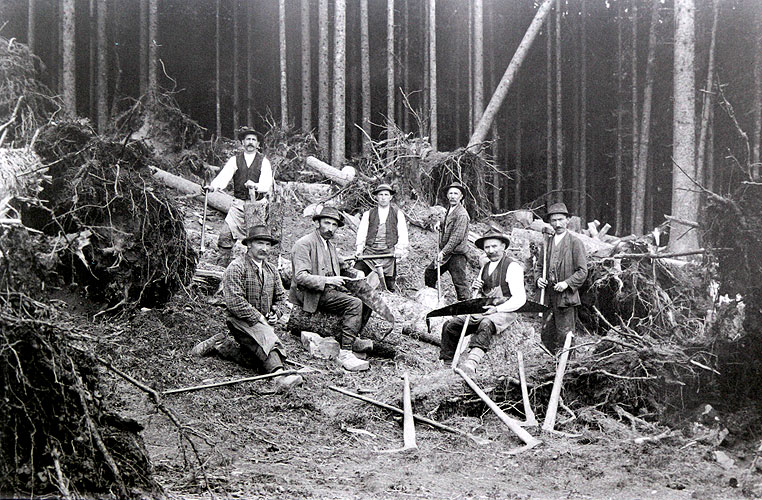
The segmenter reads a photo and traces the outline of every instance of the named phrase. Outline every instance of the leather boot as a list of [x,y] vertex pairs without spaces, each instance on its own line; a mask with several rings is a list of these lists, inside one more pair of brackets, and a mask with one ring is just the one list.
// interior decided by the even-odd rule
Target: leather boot
[[479,363],[485,355],[485,351],[480,348],[475,347],[470,350],[467,360],[463,363],[462,368],[468,375],[473,377],[475,374],[476,368]]

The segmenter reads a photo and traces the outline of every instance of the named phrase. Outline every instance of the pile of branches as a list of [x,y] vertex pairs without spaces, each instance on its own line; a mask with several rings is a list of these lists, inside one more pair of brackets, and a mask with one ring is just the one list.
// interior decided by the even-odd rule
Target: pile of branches
[[208,141],[201,141],[190,150],[184,152],[177,163],[169,166],[167,171],[180,175],[199,184],[206,184],[212,180],[230,157],[238,152],[238,144],[230,139],[220,138],[215,138]]
[[38,128],[46,123],[62,108],[60,100],[44,85],[38,80],[39,70],[42,66],[41,60],[31,53],[26,45],[18,43],[15,39],[9,40],[0,36],[0,145],[11,145],[11,147],[19,147],[29,144]]
[[22,210],[22,222],[57,239],[61,261],[57,269],[67,282],[76,282],[91,299],[99,302],[104,301],[112,308],[137,305],[152,307],[165,303],[172,295],[190,282],[195,270],[197,254],[188,242],[181,212],[175,207],[170,194],[154,184],[148,166],[154,163],[151,154],[141,143],[109,141],[99,136],[83,122],[71,121],[44,128],[35,145],[35,151],[49,168],[48,172],[52,180],[44,186],[37,199],[28,199]]
[[270,126],[262,141],[261,151],[265,153],[271,163],[275,179],[281,181],[317,182],[322,179],[320,175],[304,167],[305,159],[309,156],[319,156],[320,148],[313,134],[296,131],[292,129],[285,129],[272,122],[267,122]]
[[75,345],[89,336],[71,325],[65,314],[37,301],[44,297],[43,284],[47,279],[45,267],[38,261],[36,243],[41,236],[31,235],[24,227],[0,228],[0,289],[4,290],[0,297],[0,415],[0,443],[0,490],[6,494],[33,497],[52,495],[68,498],[72,496],[115,496],[119,498],[141,498],[147,494],[160,494],[161,488],[154,480],[148,455],[139,433],[143,428],[136,422],[113,413],[105,397],[96,363],[86,348]]

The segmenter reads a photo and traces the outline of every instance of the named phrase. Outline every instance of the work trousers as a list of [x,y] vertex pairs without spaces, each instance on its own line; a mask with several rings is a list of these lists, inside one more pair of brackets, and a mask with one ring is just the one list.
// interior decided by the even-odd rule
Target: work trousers
[[[467,280],[466,275],[467,257],[463,254],[452,254],[448,260],[440,265],[440,274],[444,274],[445,272],[449,272],[455,288],[457,299],[459,301],[470,299],[470,286]],[[424,275],[425,285],[429,287],[437,287],[437,271],[436,262],[432,262],[425,268]]]
[[[471,335],[470,344],[470,348],[479,348],[486,352],[490,347],[493,336],[496,334],[496,327],[492,321],[484,317],[478,317],[469,320],[469,324],[466,329],[465,335]],[[446,361],[450,361],[453,359],[457,346],[466,318],[467,317],[455,317],[445,322],[442,329],[441,340],[440,354],[439,358]]]
[[355,339],[359,334],[372,311],[366,306],[362,302],[359,298],[348,293],[333,286],[327,285],[320,297],[318,304],[318,310],[336,314],[341,316],[341,325],[339,342],[342,349],[351,350]]
[[541,339],[543,344],[547,347],[549,351],[555,354],[562,349],[566,336],[568,332],[576,333],[576,306],[566,307],[558,307],[554,305],[551,296],[551,310],[543,325],[541,333]]
[[[228,320],[227,325],[232,335],[240,345],[245,357],[252,358],[255,366],[265,373],[270,373],[283,368],[283,355],[281,346],[277,345],[268,353],[260,346],[246,326],[239,323],[234,323]],[[238,362],[237,355],[231,352],[229,357]]]

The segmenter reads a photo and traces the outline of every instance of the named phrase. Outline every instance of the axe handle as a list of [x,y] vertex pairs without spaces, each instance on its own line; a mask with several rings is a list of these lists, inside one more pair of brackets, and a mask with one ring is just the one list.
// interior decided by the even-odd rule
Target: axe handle
[[395,258],[394,253],[389,253],[391,254],[379,254],[375,255],[371,254],[366,254],[358,255],[355,260],[367,260],[371,259],[388,258]]
[[[542,263],[543,267],[542,275],[542,279],[545,280],[547,279],[547,250],[548,242],[547,238],[543,238],[543,259]],[[546,287],[541,289],[540,304],[544,305],[545,299]],[[540,317],[544,316],[540,312]]]

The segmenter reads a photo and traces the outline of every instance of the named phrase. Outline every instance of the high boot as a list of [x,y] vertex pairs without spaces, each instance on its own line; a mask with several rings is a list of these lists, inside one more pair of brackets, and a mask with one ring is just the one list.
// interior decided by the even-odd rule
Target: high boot
[[476,347],[470,350],[467,360],[463,363],[462,368],[467,374],[471,376],[475,375],[476,368],[483,358],[486,352],[480,348]]

